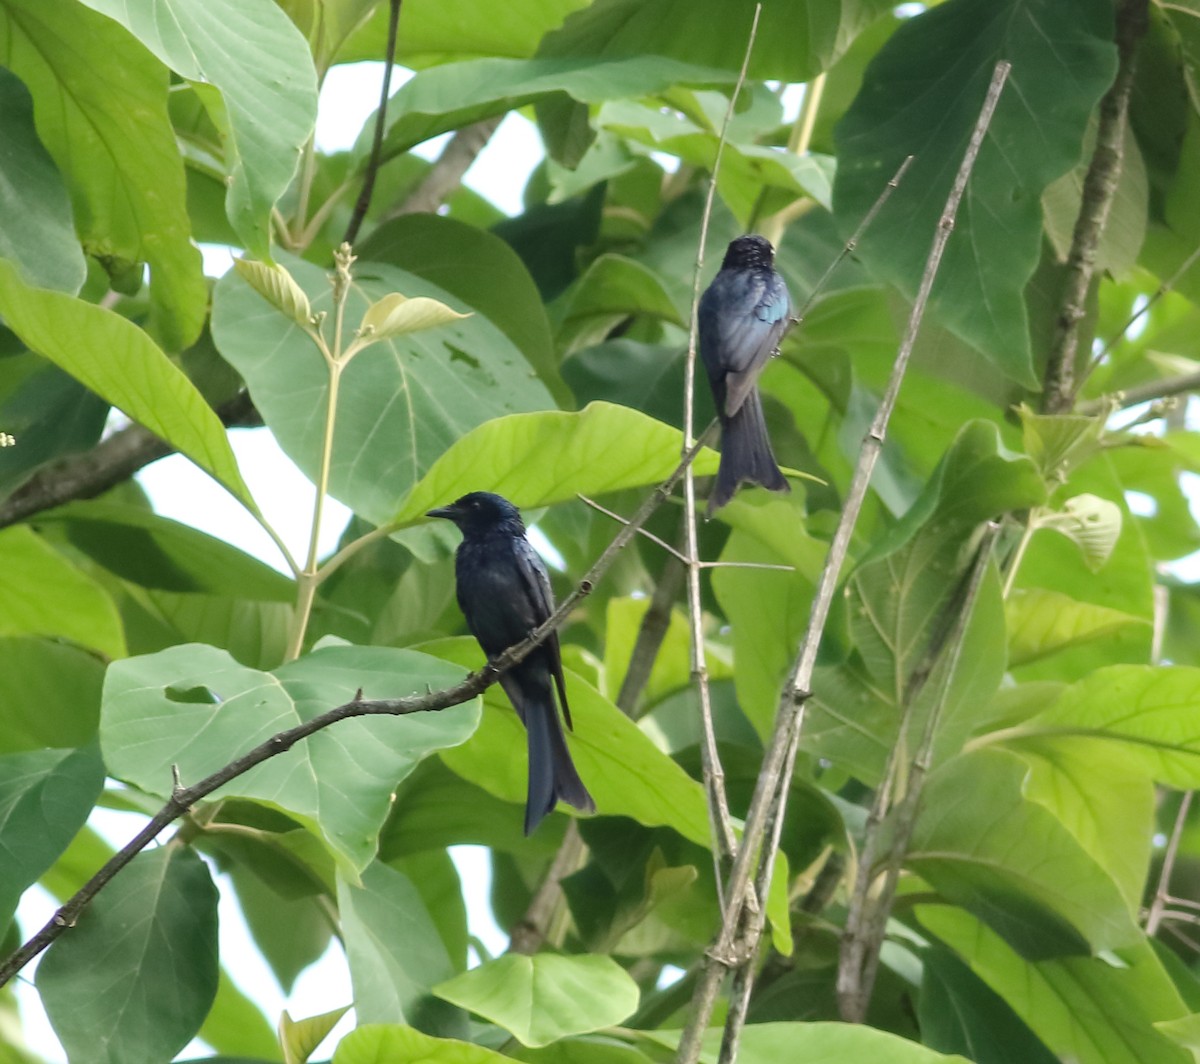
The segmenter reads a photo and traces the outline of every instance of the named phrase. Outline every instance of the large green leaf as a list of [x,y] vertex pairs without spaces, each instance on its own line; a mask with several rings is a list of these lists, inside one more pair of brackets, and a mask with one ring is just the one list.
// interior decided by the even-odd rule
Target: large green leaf
[[[376,343],[357,354],[341,374],[338,417],[334,441],[329,493],[377,525],[391,517],[400,499],[427,471],[437,457],[467,431],[487,420],[504,414],[553,406],[552,398],[508,337],[480,313],[452,324]],[[214,296],[213,337],[222,353],[242,374],[260,412],[282,447],[310,478],[317,479],[329,389],[328,372],[318,351],[301,328],[265,301],[232,271],[219,281]],[[344,338],[347,344],[369,304],[394,292],[432,298],[469,311],[455,298],[427,281],[390,265],[364,264],[348,294]],[[281,256],[316,313],[330,311],[332,298],[326,272],[307,263]]]
[[[5,0],[0,5],[0,62],[25,82],[32,96],[38,134],[63,174],[74,205],[75,223],[87,251],[119,271],[137,270],[136,263],[150,263],[153,316],[166,343],[175,349],[187,346],[199,334],[207,304],[199,251],[191,244],[185,197],[184,169],[167,112],[168,72],[123,27],[71,0]],[[7,317],[12,307],[1,307]],[[88,333],[76,330],[76,339]]]
[[57,366],[30,352],[4,360],[4,394],[0,395],[0,424],[17,442],[17,446],[0,448],[0,495],[6,495],[27,480],[37,468],[57,457],[90,449],[100,439],[110,408],[108,404]]
[[381,1064],[384,1060],[396,1064],[486,1064],[502,1064],[511,1059],[482,1046],[466,1042],[431,1037],[409,1027],[397,1025],[365,1025],[348,1034],[339,1044],[333,1058],[333,1064]]
[[440,66],[419,73],[398,91],[389,106],[390,121],[384,144],[384,159],[393,157],[441,133],[524,106],[550,94],[564,93],[582,103],[657,93],[677,85],[715,85],[734,80],[731,72],[683,61],[639,54],[628,58],[598,59],[591,57],[522,59],[485,58]]
[[0,553],[5,558],[0,570],[0,600],[5,604],[0,613],[0,636],[33,635],[62,637],[99,651],[113,659],[125,654],[124,634],[115,605],[103,587],[49,546],[27,526],[14,526],[0,532]]
[[83,384],[179,450],[230,490],[245,505],[256,513],[251,495],[241,476],[223,425],[193,384],[145,332],[117,313],[58,292],[31,287],[22,281],[14,266],[0,259],[0,311],[7,325],[28,347],[60,366]]
[[344,942],[353,985],[356,1016],[359,1023],[402,1022],[442,1034],[467,1033],[463,1016],[430,995],[432,985],[454,975],[453,964],[417,888],[407,876],[393,868],[374,862],[364,871],[358,887],[339,876],[338,899]]
[[439,996],[500,1025],[526,1046],[542,1046],[568,1036],[602,1029],[620,1023],[638,1007],[639,993],[636,982],[610,957],[596,954],[567,956],[544,953],[531,956],[510,953],[437,985],[433,990]]
[[[367,698],[391,698],[449,686],[462,678],[462,670],[413,651],[365,647],[326,647],[267,674],[240,666],[225,651],[202,645],[187,645],[116,663],[106,677],[100,739],[110,773],[155,795],[169,794],[174,765],[185,784],[195,783],[273,735],[353,698],[360,688]],[[469,705],[438,713],[352,719],[339,722],[232,781],[217,794],[250,798],[282,809],[320,834],[352,877],[369,864],[396,785],[429,752],[462,742],[475,729],[477,709]]]
[[283,602],[293,601],[296,595],[294,582],[256,559],[212,536],[139,507],[104,501],[70,503],[39,518],[44,523],[62,523],[72,544],[118,576],[145,587],[178,592],[208,592],[243,599]]
[[[738,1060],[742,1064],[778,1064],[783,1061],[803,1060],[805,1064],[845,1064],[850,1061],[870,1061],[876,1064],[965,1064],[965,1058],[945,1055],[891,1033],[864,1025],[833,1022],[774,1022],[749,1024],[743,1030],[740,1041]],[[706,1064],[717,1064],[722,1037],[721,1028],[713,1028],[705,1037],[700,1060]],[[647,1031],[643,1036],[674,1049],[679,1033],[671,1031]]]
[[1145,625],[1145,620],[1107,607],[1078,602],[1058,592],[1036,588],[1014,588],[1005,602],[1005,611],[1008,631],[1010,664],[1018,665],[1050,655],[1062,649],[1105,636],[1126,625]]
[[22,892],[53,864],[89,816],[104,784],[104,767],[95,744],[76,750],[41,750],[0,756],[0,835],[6,856],[0,867],[0,922],[8,921]]
[[970,181],[930,304],[940,319],[1022,385],[1035,386],[1023,292],[1040,258],[1042,237],[1041,192],[1079,161],[1088,120],[1115,73],[1112,0],[949,0],[901,24],[866,70],[862,90],[836,130],[839,162],[834,207],[846,231],[854,229],[906,155],[917,158],[859,249],[872,268],[911,297],[916,291],[936,226],[997,60],[1010,60],[1013,68]]
[[70,201],[61,177],[34,130],[32,103],[24,85],[8,70],[0,69],[0,142],[6,146],[0,158],[0,256],[16,262],[27,280],[35,285],[75,293],[83,283],[87,267],[75,233]]
[[908,865],[945,895],[983,919],[1025,956],[1036,958],[1131,945],[1140,934],[1129,905],[1114,881],[1047,806],[1029,800],[1024,793],[1028,769],[1023,761],[1007,751],[983,750],[955,757],[930,776],[906,860]]
[[37,968],[36,982],[48,1015],[72,1062],[103,1064],[158,1064],[175,1056],[199,1029],[214,1000],[218,984],[217,927],[217,892],[206,865],[190,848],[165,846],[141,853],[81,914],[78,924],[51,946]]
[[[755,8],[754,0],[602,0],[567,18],[561,30],[548,36],[542,47],[543,53],[614,56],[669,56],[737,71],[743,62]],[[893,6],[888,0],[841,0],[835,4],[817,0],[784,0],[763,5],[750,67],[750,78],[804,82],[830,65],[869,22]]]
[[408,214],[386,221],[355,249],[364,262],[377,261],[394,265],[437,285],[488,318],[516,345],[560,404],[569,397],[558,371],[558,358],[543,302],[527,269],[507,243],[484,229],[435,214]]
[[[981,525],[987,520],[1042,502],[1045,488],[1031,460],[1005,452],[994,423],[974,420],[963,427],[921,495],[900,520],[874,543],[848,582],[847,615],[855,653],[844,666],[819,670],[813,686],[817,694],[805,732],[805,748],[831,759],[874,783],[895,740],[902,709],[913,708],[910,730],[914,749],[941,687],[935,680],[913,688],[928,676],[929,656],[953,628],[955,606],[968,567],[973,563]],[[975,707],[989,699],[1003,676],[1004,623],[998,577],[992,570],[985,576],[965,633],[961,662],[948,689],[935,740],[935,760],[956,749],[972,726]]]
[[0,658],[6,665],[0,672],[0,752],[9,753],[53,747],[77,747],[85,745],[94,737],[97,728],[104,666],[92,652],[57,639],[36,637],[10,638],[0,638]]
[[1003,940],[967,913],[945,907],[921,906],[916,910],[922,925],[953,949],[1009,1005],[1059,1059],[1088,1064],[1188,1064],[1191,1055],[1178,1048],[1154,1026],[1158,1022],[1183,1018],[1189,1011],[1148,942],[1144,941],[1106,957],[1078,956],[1030,962],[1017,955]]
[[919,1001],[921,1034],[926,1045],[944,1052],[961,1052],[977,1064],[1007,1064],[1018,1059],[1025,1064],[1059,1064],[1059,1058],[1052,1055],[1000,996],[993,991],[956,956],[944,948],[934,947],[922,952],[922,979]]
[[[487,489],[498,492],[522,507],[536,507],[572,499],[578,494],[595,496],[625,488],[652,485],[666,479],[679,464],[682,433],[633,409],[597,401],[578,413],[552,412],[513,415],[487,422],[459,439],[432,466],[402,504],[395,520],[408,524],[421,518],[429,509],[473,490]],[[706,447],[694,460],[693,468],[698,475],[715,474],[720,456]]]
[[1053,704],[1027,721],[999,737],[1022,741],[1028,737],[1043,742],[1085,736],[1118,743],[1127,765],[1136,764],[1144,775],[1170,785],[1188,789],[1200,786],[1200,732],[1195,725],[1200,707],[1200,669],[1183,666],[1156,667],[1131,665],[1116,665],[1098,671],[1065,689]]
[[270,258],[270,211],[293,177],[301,149],[314,127],[317,101],[317,79],[307,45],[292,23],[272,0],[82,0],[89,7],[123,24],[159,59],[185,79],[214,85],[223,93],[228,130],[227,161],[229,176],[227,215],[247,248],[258,258]]
[[[608,815],[628,816],[648,826],[667,825],[697,844],[707,847],[711,842],[703,788],[665,754],[628,717],[575,674],[567,670],[568,691],[575,728],[569,737],[573,758],[600,811]],[[484,693],[485,710],[474,740],[443,752],[441,759],[457,773],[506,801],[523,802],[526,795],[527,772],[525,730],[497,684]],[[481,655],[471,639],[444,640],[423,649],[471,667],[481,664]]]

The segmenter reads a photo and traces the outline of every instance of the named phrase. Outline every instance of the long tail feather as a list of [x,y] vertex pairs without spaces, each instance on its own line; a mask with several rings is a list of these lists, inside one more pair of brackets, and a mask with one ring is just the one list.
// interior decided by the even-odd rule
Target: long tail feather
[[707,506],[708,516],[731,500],[742,483],[753,483],[773,491],[789,491],[790,487],[776,462],[767,432],[760,398],[756,390],[752,390],[735,414],[722,420],[722,445],[720,466]]

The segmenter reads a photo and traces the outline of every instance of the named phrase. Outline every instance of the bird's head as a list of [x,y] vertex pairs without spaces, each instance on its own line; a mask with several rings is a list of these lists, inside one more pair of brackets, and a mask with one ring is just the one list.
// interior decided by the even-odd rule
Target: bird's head
[[737,268],[773,268],[774,249],[770,241],[761,235],[752,234],[735,238],[728,246],[722,265],[722,269]]
[[479,491],[463,495],[451,504],[428,511],[426,516],[450,519],[455,523],[464,534],[485,532],[497,529],[510,530],[518,534],[525,533],[518,508],[501,496],[490,492]]

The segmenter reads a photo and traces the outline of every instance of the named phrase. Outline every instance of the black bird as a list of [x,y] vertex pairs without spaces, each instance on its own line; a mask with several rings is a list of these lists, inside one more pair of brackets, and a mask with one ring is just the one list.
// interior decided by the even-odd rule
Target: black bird
[[790,489],[773,455],[756,386],[757,379],[779,343],[791,317],[791,301],[785,282],[773,267],[774,250],[770,242],[759,235],[738,237],[729,244],[720,271],[701,297],[698,310],[699,352],[706,366],[722,430],[721,462],[707,508],[708,515],[731,500],[741,483],[753,483],[778,492]]
[[[526,637],[552,614],[555,605],[545,564],[527,540],[518,508],[501,496],[487,492],[471,492],[450,505],[428,511],[427,516],[453,520],[464,536],[456,554],[457,599],[468,626],[490,661]],[[557,633],[553,634],[498,679],[527,729],[529,773],[524,829],[528,836],[554,807],[558,798],[588,813],[596,808],[570,757],[552,693],[552,680],[567,724],[571,726]]]

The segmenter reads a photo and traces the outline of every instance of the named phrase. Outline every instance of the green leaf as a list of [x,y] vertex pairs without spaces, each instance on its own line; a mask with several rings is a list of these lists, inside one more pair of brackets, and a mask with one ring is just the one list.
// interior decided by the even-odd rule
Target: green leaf
[[[511,59],[493,58],[475,59],[422,71],[401,87],[388,108],[393,117],[385,136],[383,157],[385,161],[437,135],[524,106],[552,93],[564,93],[583,103],[657,93],[677,85],[714,85],[734,80],[730,72],[672,59],[640,55],[626,59],[566,58]],[[359,152],[364,155],[365,142],[360,141]]]
[[197,1036],[221,1055],[250,1054],[260,1061],[278,1061],[282,1058],[275,1032],[258,1006],[239,989],[222,966],[219,975],[218,989],[211,1009]]
[[60,366],[83,384],[179,450],[216,479],[255,514],[255,505],[237,466],[224,426],[189,379],[175,366],[145,332],[120,315],[61,293],[30,287],[22,282],[13,266],[0,259],[0,314],[27,346]]
[[808,536],[802,529],[803,507],[801,502],[775,498],[754,508],[737,498],[721,515],[733,528],[719,559],[722,563],[739,562],[793,565],[794,573],[757,569],[719,568],[712,573],[712,587],[731,628],[735,662],[734,676],[739,706],[764,743],[773,729],[783,682],[795,655],[798,641],[808,622],[813,588],[827,549],[825,544]]
[[1017,1058],[1025,1064],[1059,1064],[1059,1058],[1052,1055],[1000,996],[993,991],[950,951],[936,946],[922,953],[922,981],[919,1000],[921,1037],[930,1047],[945,1052],[961,1051],[977,1064],[1008,1064]]
[[76,750],[41,750],[0,756],[0,825],[6,857],[0,867],[0,922],[8,922],[23,891],[51,867],[86,821],[104,785],[104,767],[95,744]]
[[396,1025],[367,1025],[358,1028],[341,1040],[334,1055],[332,1064],[380,1064],[384,1061],[394,1064],[500,1064],[511,1059],[478,1045],[449,1039],[434,1038],[408,1027]]
[[1200,1013],[1193,1013],[1179,1019],[1156,1022],[1154,1026],[1160,1032],[1165,1035],[1178,1045],[1190,1051],[1194,1060],[1200,1060]]
[[[413,651],[363,647],[326,647],[267,674],[240,666],[224,650],[191,644],[116,663],[106,677],[100,739],[110,773],[156,795],[170,794],[172,766],[177,765],[184,784],[195,783],[275,734],[350,700],[361,687],[366,698],[391,698],[449,686],[462,678],[462,670]],[[247,797],[284,810],[323,837],[342,867],[354,874],[371,862],[396,783],[431,751],[462,742],[475,728],[477,710],[471,704],[438,713],[391,718],[369,717],[341,721],[242,775],[216,793],[223,797]],[[205,687],[217,702],[179,701],[171,692]]]
[[177,846],[164,846],[138,855],[111,886],[99,894],[82,913],[76,926],[52,945],[37,967],[36,984],[51,1023],[71,1059],[106,1064],[161,1064],[183,1048],[200,1027],[213,1002],[218,986],[217,930],[217,892],[204,862],[191,850]]
[[285,1064],[306,1064],[310,1056],[349,1010],[350,1005],[314,1016],[294,1021],[287,1011],[283,1012],[280,1023],[280,1039],[283,1048]]
[[[628,816],[647,826],[666,825],[705,848],[711,843],[703,788],[656,746],[633,721],[571,671],[567,669],[567,686],[575,728],[569,738],[572,756],[599,809],[608,815]],[[525,730],[497,684],[484,693],[484,714],[472,741],[442,752],[442,760],[457,773],[506,801],[523,802],[526,795],[527,774]],[[429,644],[422,649],[465,665],[476,667],[483,662],[473,640],[464,638]]]
[[1025,797],[1044,806],[1068,829],[1077,843],[1098,863],[1119,888],[1131,913],[1139,910],[1148,873],[1154,832],[1155,796],[1152,779],[1119,746],[1099,738],[1047,736],[1014,741],[1006,746],[1020,754],[1030,769],[1024,788]]
[[[666,479],[678,465],[683,434],[630,408],[607,403],[592,403],[578,413],[554,412],[512,415],[487,422],[462,437],[443,454],[404,500],[394,520],[405,525],[420,519],[429,509],[470,491],[485,489],[498,492],[522,507],[533,508],[574,498],[578,494],[595,496],[625,488],[655,484]],[[693,467],[697,475],[715,474],[720,457],[708,448],[696,456]]]
[[1137,764],[1149,777],[1169,785],[1189,789],[1200,785],[1200,738],[1194,725],[1200,705],[1200,669],[1181,666],[1154,667],[1131,665],[1115,665],[1097,671],[1063,690],[1055,702],[1009,733],[1016,739],[1088,736],[1119,743],[1127,764]]
[[0,553],[6,561],[0,568],[0,601],[5,602],[0,614],[0,636],[35,635],[62,637],[99,651],[112,659],[125,655],[125,640],[120,619],[113,601],[103,587],[69,562],[26,526],[13,526],[0,532]]
[[11,389],[0,400],[0,426],[18,442],[13,446],[0,448],[0,494],[7,495],[27,480],[37,468],[57,457],[88,450],[99,441],[110,410],[109,404],[86,388],[57,366],[31,353],[5,360],[5,384]]
[[1024,450],[1036,464],[1042,476],[1048,480],[1062,477],[1096,453],[1105,430],[1104,418],[1068,414],[1050,415],[1038,414],[1023,402],[1016,408],[1021,420]]
[[[361,263],[382,262],[397,266],[431,282],[491,320],[519,349],[561,406],[569,397],[559,375],[558,358],[544,304],[525,265],[505,241],[491,233],[458,220],[433,214],[410,214],[387,220],[356,248]],[[405,36],[411,31],[406,15]]]
[[1146,625],[1146,620],[1120,611],[1088,603],[1082,603],[1058,592],[1035,588],[1014,588],[1005,602],[1005,608],[1010,664],[1017,665],[1049,656],[1065,648],[1103,637],[1126,625]]
[[[748,0],[602,0],[567,18],[561,30],[547,36],[542,52],[612,56],[653,54],[701,62],[736,72],[742,63],[756,5]],[[805,81],[826,68],[875,17],[893,6],[885,0],[844,0],[836,4],[810,3],[805,0],[786,0],[763,7],[749,71],[749,78]]]
[[[481,314],[442,327],[375,343],[354,357],[340,374],[339,413],[334,441],[329,493],[375,524],[382,524],[394,513],[399,500],[427,471],[437,457],[467,431],[497,415],[549,407],[551,398],[508,338]],[[223,355],[242,374],[258,409],[285,451],[314,482],[318,478],[330,376],[321,355],[300,326],[272,308],[237,277],[227,273],[215,287],[212,337]],[[353,326],[373,302],[396,291],[455,304],[457,300],[428,282],[389,265],[363,265],[347,297],[342,349],[353,343]],[[315,314],[332,309],[332,293],[324,270],[281,254],[280,259],[306,293]]]
[[279,264],[270,264],[242,257],[234,260],[234,269],[249,285],[272,305],[295,323],[306,329],[311,324],[312,312],[307,296],[287,270]]
[[[150,264],[153,321],[169,347],[184,348],[198,336],[208,304],[199,251],[191,243],[185,196],[184,170],[167,111],[168,73],[124,28],[72,0],[5,0],[0,6],[0,56],[32,94],[38,135],[58,165],[72,198],[76,225],[86,250],[117,272],[127,270],[141,277],[140,262]],[[0,300],[0,310],[7,318],[14,310]],[[76,343],[89,332],[78,328],[73,332]]]
[[83,0],[88,6],[120,22],[165,64],[183,78],[217,87],[225,101],[221,122],[228,122],[227,166],[230,175],[226,206],[228,217],[247,248],[258,258],[270,259],[270,210],[292,180],[305,141],[314,129],[317,105],[317,80],[308,46],[287,17],[270,0]]
[[[742,1033],[738,1058],[739,1064],[779,1064],[783,1061],[803,1060],[805,1064],[846,1064],[850,1061],[871,1061],[880,1064],[966,1064],[965,1058],[945,1055],[891,1033],[867,1026],[834,1022],[775,1022],[747,1024]],[[722,1035],[721,1028],[713,1028],[706,1034],[700,1060],[706,1064],[717,1064]],[[675,1031],[646,1031],[642,1036],[674,1049],[680,1036]]]
[[408,297],[398,293],[392,293],[371,304],[364,313],[360,325],[360,334],[364,340],[378,341],[447,324],[470,316],[455,311],[440,301],[425,297]]
[[356,1018],[359,1023],[403,1022],[441,1034],[467,1034],[463,1016],[430,996],[432,984],[451,977],[456,971],[422,898],[412,881],[397,869],[374,862],[362,874],[360,887],[338,878],[338,906],[353,989]]
[[57,640],[27,638],[0,638],[0,658],[6,665],[0,672],[0,752],[9,753],[52,747],[81,747],[91,741],[97,730],[104,665],[89,651]]
[[1159,1021],[1180,1019],[1189,1012],[1146,940],[1106,958],[1087,956],[1058,958],[1034,962],[1024,960],[996,935],[967,913],[946,907],[920,906],[916,911],[922,925],[956,951],[966,964],[1008,1003],[1057,1058],[1088,1064],[1187,1064],[1189,1057],[1154,1027]]
[[584,274],[564,296],[558,331],[559,347],[567,354],[587,345],[604,341],[617,324],[628,318],[642,316],[665,321],[683,327],[683,322],[669,294],[654,272],[632,259],[609,253],[595,259]]
[[1024,293],[1042,252],[1042,191],[1079,162],[1085,132],[1095,105],[1111,83],[1116,64],[1111,0],[1085,0],[1066,6],[1055,0],[958,0],[932,7],[901,24],[866,70],[862,90],[836,129],[839,165],[835,188],[835,209],[844,230],[853,230],[906,156],[915,155],[914,163],[863,241],[861,254],[875,272],[895,284],[910,298],[915,294],[939,216],[982,103],[996,60],[1007,59],[1013,66],[964,197],[929,306],[940,320],[1018,382],[1035,388]]
[[0,70],[0,142],[6,146],[0,161],[0,257],[16,262],[28,283],[73,294],[79,291],[86,274],[86,264],[76,235],[70,201],[61,176],[34,130],[32,101],[24,84],[8,70]]
[[1079,549],[1088,568],[1094,572],[1105,565],[1115,548],[1122,530],[1122,511],[1118,504],[1091,494],[1083,494],[1066,499],[1060,512],[1042,513],[1036,519],[1037,527],[1053,529],[1070,539]]
[[1047,807],[1029,800],[1025,794],[1028,767],[1015,755],[994,748],[956,756],[931,775],[925,788],[921,812],[914,829],[906,863],[944,895],[980,917],[1025,957],[1036,958],[1127,946],[1137,941],[1140,933],[1131,911],[1112,878],[1079,844],[1065,826]]
[[437,995],[500,1025],[526,1046],[542,1046],[571,1035],[593,1031],[618,1024],[637,1008],[639,997],[637,985],[619,965],[608,956],[592,955],[562,956],[544,953],[533,956],[510,954],[484,964],[433,988]]
[[207,592],[241,599],[275,602],[294,602],[296,592],[294,582],[253,557],[212,536],[138,507],[97,500],[67,504],[39,517],[41,524],[64,524],[70,543],[118,576],[147,588],[179,592]]

